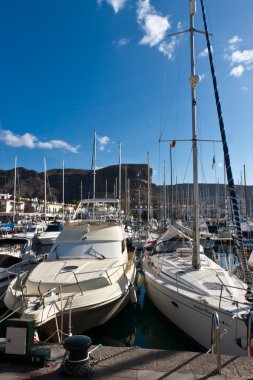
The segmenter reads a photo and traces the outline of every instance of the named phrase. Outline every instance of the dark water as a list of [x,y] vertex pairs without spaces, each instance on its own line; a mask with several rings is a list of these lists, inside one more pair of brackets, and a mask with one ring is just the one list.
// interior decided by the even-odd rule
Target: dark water
[[91,337],[93,344],[101,344],[111,346],[124,346],[128,347],[133,346],[138,346],[142,348],[147,348],[162,349],[182,351],[193,351],[197,352],[201,351],[200,347],[194,343],[187,337],[174,325],[167,320],[152,304],[145,293],[145,289],[143,287],[138,296],[138,303],[135,305],[129,303],[126,308],[114,318],[104,325],[88,331],[84,334]]

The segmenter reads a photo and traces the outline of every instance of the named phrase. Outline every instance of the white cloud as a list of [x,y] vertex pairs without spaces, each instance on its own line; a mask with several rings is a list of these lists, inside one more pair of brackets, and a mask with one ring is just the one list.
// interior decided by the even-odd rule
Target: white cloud
[[238,44],[242,41],[242,39],[236,35],[234,36],[230,39],[228,43],[229,43],[228,49],[232,51],[236,49]]
[[231,38],[228,42],[228,46],[225,50],[224,58],[227,60],[232,68],[230,70],[230,76],[233,76],[237,78],[241,77],[246,70],[249,71],[253,69],[253,49],[249,49],[241,50],[238,47],[238,46],[240,42],[241,44],[242,40],[239,36],[236,35]]
[[166,34],[171,27],[171,24],[168,16],[164,16],[160,15],[150,3],[150,0],[138,0],[137,7],[137,21],[141,28],[144,33],[144,36],[139,43],[143,45],[148,45],[151,47],[157,46],[159,51],[166,55],[170,60],[173,56],[176,43],[176,38],[169,42],[163,41],[166,36]]
[[253,50],[246,50],[242,51],[238,50],[232,53],[230,57],[231,64],[234,64],[243,63],[246,65],[252,64],[253,62]]
[[124,46],[128,44],[130,40],[127,38],[122,38],[117,41],[116,42],[117,45],[120,46]]
[[[128,0],[106,0],[107,3],[112,6],[113,9],[116,14],[121,10],[123,9],[127,1]],[[97,0],[97,3],[100,7],[102,4],[103,0]]]
[[170,42],[162,41],[158,46],[158,50],[168,57],[170,59],[172,59],[174,54],[175,47],[177,42],[175,38],[173,38]]
[[182,23],[180,22],[177,23],[177,28],[178,30],[182,30]]
[[35,148],[44,149],[63,149],[73,153],[77,153],[78,149],[79,146],[74,147],[65,142],[61,140],[52,140],[47,142],[43,142],[39,141],[37,137],[29,133],[26,133],[22,135],[17,135],[13,134],[13,132],[9,130],[0,129],[0,141],[3,141],[6,145],[14,147],[26,147],[32,149],[37,149]]
[[242,86],[244,87],[241,87],[241,91],[246,92],[248,92],[248,88],[246,86]]
[[99,149],[100,151],[104,151],[105,150],[105,146],[110,142],[110,138],[107,136],[97,136],[99,135],[96,136],[98,143],[99,141]]
[[[208,56],[208,49],[206,48],[201,52],[200,52],[198,56],[201,58]],[[213,54],[213,48],[211,45],[211,51]]]
[[234,67],[230,72],[230,76],[239,77],[242,75],[245,69],[244,68],[242,65],[241,65]]

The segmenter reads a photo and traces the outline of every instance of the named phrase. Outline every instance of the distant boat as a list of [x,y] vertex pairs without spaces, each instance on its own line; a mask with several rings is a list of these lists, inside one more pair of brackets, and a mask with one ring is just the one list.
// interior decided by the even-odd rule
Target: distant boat
[[48,224],[46,229],[42,232],[37,235],[35,239],[35,243],[43,245],[50,245],[54,244],[55,241],[64,228],[64,224],[62,223],[50,223],[52,224]]
[[19,263],[22,261],[28,260],[36,257],[35,253],[32,248],[32,240],[28,238],[14,237],[16,238],[1,238],[0,241],[0,297],[2,297],[14,275],[9,273],[8,271],[10,267]]
[[[251,327],[252,297],[252,281],[244,254],[237,201],[234,190],[234,186],[225,135],[224,126],[220,124],[231,199],[233,206],[237,235],[238,251],[240,261],[244,274],[245,282],[232,275],[201,252],[199,227],[198,200],[197,142],[195,120],[196,105],[195,96],[196,86],[200,79],[195,73],[194,48],[194,18],[196,11],[196,0],[190,0],[190,23],[191,49],[191,75],[190,79],[192,99],[192,135],[194,192],[193,239],[183,238],[182,233],[172,226],[168,230],[158,241],[154,251],[145,257],[143,264],[143,269],[145,273],[145,283],[148,296],[157,308],[171,321],[206,350],[210,349],[213,343],[212,339],[214,322],[221,332],[221,353],[231,355],[248,355],[252,337],[250,333]],[[217,88],[215,88],[216,102],[219,113],[219,120],[221,124],[222,118],[219,99],[217,97]],[[201,0],[203,15],[205,21],[203,1]],[[211,51],[209,42],[208,46],[209,56]],[[206,29],[206,37],[208,40],[208,33]],[[212,77],[214,73],[212,69]]]

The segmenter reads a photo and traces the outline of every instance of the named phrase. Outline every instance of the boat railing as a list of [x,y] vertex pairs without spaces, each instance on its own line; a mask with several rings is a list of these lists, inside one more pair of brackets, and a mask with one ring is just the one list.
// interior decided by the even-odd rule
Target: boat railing
[[[38,308],[42,305],[44,309],[45,307],[47,296],[48,297],[53,296],[57,296],[57,301],[60,301],[67,300],[72,297],[72,300],[77,293],[78,295],[78,292],[73,293],[64,297],[63,298],[62,292],[63,294],[62,288],[65,286],[60,285],[56,287],[50,289],[46,292],[43,293],[40,288],[41,282],[41,280],[38,286],[38,293],[27,293],[27,286],[22,284],[21,289],[21,293],[22,303],[20,304],[24,305],[23,309],[27,308],[28,306],[28,302],[27,300],[32,297],[35,299],[34,304],[34,309]],[[53,305],[57,306],[54,298],[51,303]],[[63,309],[62,304],[61,307],[58,311],[62,311]]]
[[[222,302],[233,302],[233,303],[238,309],[239,305],[243,306],[248,305],[248,302],[246,305],[244,301],[239,301],[237,297],[237,299],[233,299],[233,294],[231,290],[236,290],[245,291],[245,289],[242,285],[241,287],[237,286],[228,285],[228,284],[215,283],[214,285],[218,287],[215,289],[219,291],[218,286],[220,287],[220,292],[219,296],[217,293],[217,297],[219,297],[219,309],[221,309],[221,306]],[[176,282],[177,293],[178,291],[179,293],[182,286],[181,275],[181,271],[178,272],[180,273],[176,273],[174,278]],[[155,266],[156,271],[156,275],[158,275],[159,276],[162,270],[163,261],[162,263],[160,260],[156,268]],[[227,298],[224,294],[224,289],[230,294]],[[162,275],[167,276],[166,272],[164,271]],[[172,279],[171,275],[169,279]],[[208,298],[208,296],[205,297]]]
[[[88,271],[75,273],[74,271],[70,270],[66,271],[69,273],[72,273],[75,278],[77,283],[79,283],[78,280],[78,276],[88,275],[95,274],[100,274],[95,277],[102,277],[102,275],[104,272],[111,286],[112,284],[112,278],[122,267],[123,271],[125,277],[126,275],[126,271],[127,263],[125,263],[105,269],[93,271]],[[66,274],[66,272],[64,269],[63,271],[58,273],[58,275]],[[71,286],[73,285],[72,283]],[[68,286],[70,285],[65,285]]]
[[221,342],[220,323],[219,316],[217,312],[215,312],[212,317],[211,337],[211,349],[208,351],[211,351],[212,354],[216,355],[217,361],[217,370],[220,375],[221,371]]
[[[57,296],[57,301],[60,301],[69,297],[69,295],[63,297],[63,293],[67,293],[65,289],[72,288],[71,294],[75,296],[78,292],[73,292],[73,283],[64,285],[60,285],[50,289],[43,293],[41,289],[42,284],[41,280],[38,285],[38,292],[30,293],[27,292],[27,286],[25,285],[25,281],[22,280],[22,276],[18,277],[19,285],[21,290],[22,304],[27,305],[27,299],[32,298],[36,300],[37,298],[38,306],[42,304],[45,308],[45,301],[48,297],[53,295]],[[100,273],[95,277],[101,277],[104,272],[111,286],[112,282],[111,277],[117,273],[120,268],[122,268],[124,277],[128,278],[126,272],[127,267],[127,263],[125,263],[114,267],[109,268],[106,270],[99,270],[81,273],[76,273],[73,271],[67,271],[68,273],[72,273],[75,279],[75,283],[76,283],[82,296],[84,291],[78,279],[78,275],[91,274]],[[62,272],[58,273],[58,275],[62,274],[66,274],[66,270]],[[114,269],[116,270],[110,273],[108,272]],[[54,299],[52,302],[56,300]]]

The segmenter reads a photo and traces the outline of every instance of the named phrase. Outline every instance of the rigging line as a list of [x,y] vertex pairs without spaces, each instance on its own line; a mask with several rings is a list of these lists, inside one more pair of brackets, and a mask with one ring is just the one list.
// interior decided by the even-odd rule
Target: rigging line
[[192,155],[192,149],[193,151],[192,146],[191,148],[188,161],[187,164],[185,172],[183,179],[183,183],[185,183],[185,178],[189,167],[191,155]]
[[[166,67],[164,67],[163,85],[163,94],[161,104],[161,110],[160,127],[160,137],[162,136],[163,130],[162,125],[165,124],[163,121],[164,105],[165,101],[164,103],[165,95],[165,87],[167,75],[166,76],[167,72]],[[167,63],[167,60],[165,60],[165,63]]]
[[239,208],[236,194],[234,180],[231,166],[230,161],[230,157],[227,143],[225,130],[222,113],[219,94],[218,89],[216,76],[214,68],[213,60],[210,42],[209,35],[207,27],[206,18],[203,0],[200,0],[201,2],[202,13],[205,32],[208,51],[210,67],[212,76],[216,105],[219,122],[221,137],[222,139],[224,156],[226,167],[228,186],[232,207],[234,218],[236,230],[236,237],[238,242],[239,250],[239,258],[243,269],[245,281],[247,285],[247,291],[245,297],[247,301],[253,301],[252,282],[252,277],[248,267],[247,256],[246,258],[245,251],[243,241],[243,237],[241,228]]
[[198,155],[198,157],[200,164],[202,176],[203,180],[204,178],[204,183],[207,184],[207,180],[206,179],[203,165],[203,161],[201,155],[199,151],[197,151]]
[[[203,145],[201,142],[202,139],[204,141],[202,132],[202,128],[201,117],[198,117],[199,122],[198,123],[198,133],[199,137],[198,152],[198,159],[201,165],[201,169],[202,181],[205,181],[203,182],[207,183],[206,178],[204,173],[203,162],[204,162],[203,155]],[[199,87],[197,87],[196,90],[196,99],[198,106],[198,115],[201,115],[201,101],[199,104],[198,99],[202,98],[199,95]]]
[[[177,98],[177,103],[178,105],[179,92],[178,90],[180,86],[179,85],[180,81],[182,77],[183,68],[183,64],[186,60],[185,58],[187,51],[187,47],[185,47],[184,52],[182,55],[183,59],[182,57],[181,59],[181,53],[179,57],[180,58],[180,60],[178,65],[179,69],[175,80],[174,87],[171,92],[170,98],[168,102],[171,106],[173,100],[176,98]],[[162,138],[165,127],[166,120],[168,119],[169,112],[170,112],[168,108],[163,121],[163,124],[160,129],[161,130],[159,138],[160,141]],[[179,38],[182,39],[182,36]],[[175,98],[175,94],[177,95]],[[186,71],[186,70],[187,69],[183,70]]]

